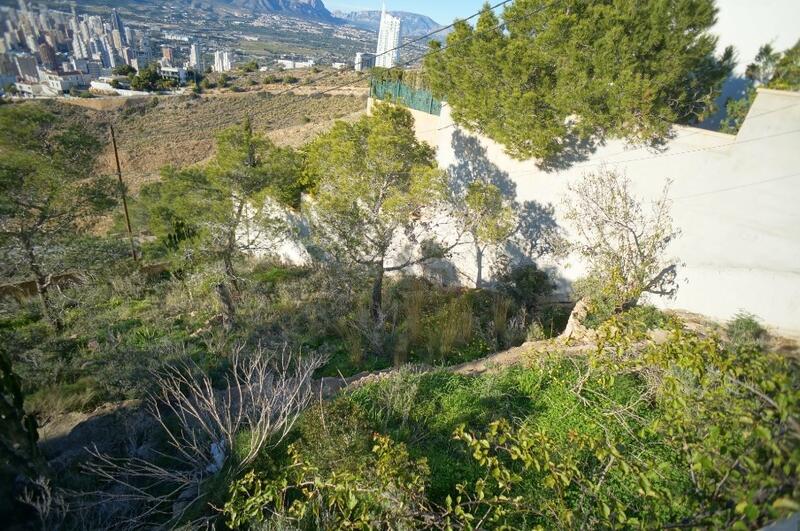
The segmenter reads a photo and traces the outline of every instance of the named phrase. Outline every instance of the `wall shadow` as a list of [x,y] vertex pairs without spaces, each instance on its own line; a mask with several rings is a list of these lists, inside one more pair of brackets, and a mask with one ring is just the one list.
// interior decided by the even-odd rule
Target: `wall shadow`
[[562,151],[557,155],[544,159],[536,161],[537,168],[549,173],[558,171],[567,170],[575,164],[588,161],[591,156],[597,151],[598,146],[604,143],[593,139],[583,139],[574,134],[571,134],[562,140]]
[[448,167],[447,171],[450,176],[451,192],[457,197],[463,197],[469,184],[478,181],[492,184],[498,188],[507,199],[515,200],[517,194],[516,183],[510,178],[509,174],[501,169],[489,160],[486,149],[480,142],[478,138],[469,135],[457,128],[452,136],[452,146],[457,162]]
[[[452,199],[455,205],[462,201],[471,182],[483,182],[495,185],[511,204],[517,217],[517,227],[513,236],[496,250],[498,254],[506,256],[513,265],[535,264],[546,256],[555,257],[559,256],[564,246],[563,230],[556,220],[554,206],[533,200],[518,201],[517,184],[507,172],[503,170],[490,160],[486,149],[477,138],[456,129],[452,137],[451,144],[455,157],[455,163],[446,168],[450,178]],[[558,286],[568,288],[568,282],[559,275],[554,268],[550,268],[551,277]],[[486,278],[491,284],[493,269],[492,264],[482,263],[482,269],[487,273]],[[442,269],[457,271],[457,266],[452,263]],[[576,154],[574,160],[580,160]]]

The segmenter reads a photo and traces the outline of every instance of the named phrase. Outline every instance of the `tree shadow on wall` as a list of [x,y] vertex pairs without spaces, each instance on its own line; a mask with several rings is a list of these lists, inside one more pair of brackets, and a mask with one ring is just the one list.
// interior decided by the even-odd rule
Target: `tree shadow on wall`
[[558,154],[548,158],[535,161],[536,166],[541,170],[548,173],[566,170],[578,163],[586,162],[597,150],[598,146],[605,143],[594,138],[581,138],[573,133],[562,139],[561,143],[562,147],[562,151]]
[[497,187],[505,197],[511,200],[515,200],[517,195],[516,184],[510,177],[508,173],[502,170],[488,159],[486,148],[480,142],[478,138],[469,135],[460,130],[456,129],[452,137],[452,147],[457,161],[446,169],[451,178],[451,191],[455,197],[464,197],[470,183],[478,181],[491,184]]
[[534,264],[545,256],[558,257],[562,255],[566,246],[563,231],[556,219],[554,206],[533,200],[517,201],[517,185],[508,173],[503,170],[490,160],[487,151],[478,138],[456,129],[452,138],[452,146],[456,162],[447,168],[451,184],[451,192],[455,205],[464,198],[469,184],[478,181],[495,185],[511,204],[517,217],[517,227],[515,233],[498,251],[508,257],[513,264]]

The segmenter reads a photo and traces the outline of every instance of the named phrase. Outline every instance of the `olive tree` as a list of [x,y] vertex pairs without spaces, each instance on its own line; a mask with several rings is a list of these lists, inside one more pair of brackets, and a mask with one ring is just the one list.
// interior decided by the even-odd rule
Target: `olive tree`
[[681,233],[673,225],[668,197],[669,181],[665,185],[660,195],[647,206],[632,193],[630,178],[607,167],[594,173],[588,173],[578,182],[569,186],[570,194],[566,200],[566,217],[573,225],[578,241],[573,248],[586,260],[589,275],[583,285],[591,304],[608,303],[614,311],[620,311],[636,305],[644,293],[673,297],[677,290],[677,261],[667,256],[668,245]]

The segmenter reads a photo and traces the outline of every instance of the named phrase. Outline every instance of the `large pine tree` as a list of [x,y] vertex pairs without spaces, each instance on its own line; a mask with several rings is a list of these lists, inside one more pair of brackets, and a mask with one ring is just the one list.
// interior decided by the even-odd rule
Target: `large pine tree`
[[[717,39],[707,31],[715,24],[717,11],[713,0],[517,0],[506,8],[500,21],[487,5],[474,28],[461,21],[447,38],[447,47],[426,57],[425,70],[433,91],[448,101],[456,122],[499,141],[513,157],[548,159],[567,156],[608,137],[622,137],[635,142],[653,142],[663,137],[672,123],[694,123],[709,113],[722,82],[733,68],[733,49],[726,49],[720,58],[715,55]],[[438,50],[442,45],[433,41],[432,48]]]

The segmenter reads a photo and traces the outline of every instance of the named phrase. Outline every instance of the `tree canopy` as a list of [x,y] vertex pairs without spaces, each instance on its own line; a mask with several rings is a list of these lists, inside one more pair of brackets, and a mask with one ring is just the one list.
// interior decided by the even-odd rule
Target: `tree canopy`
[[[381,291],[384,272],[402,270],[442,254],[439,249],[422,241],[426,225],[421,221],[423,212],[443,199],[446,182],[444,174],[436,166],[433,148],[415,139],[413,118],[407,110],[389,105],[377,105],[371,116],[365,116],[355,123],[337,122],[331,131],[319,137],[307,147],[307,175],[313,186],[313,210],[311,214],[315,243],[330,257],[348,266],[366,268],[373,279],[372,316],[375,321],[381,321]],[[408,252],[409,242],[415,251]]]
[[520,159],[535,157],[544,160],[571,154],[569,150],[610,137],[622,137],[634,142],[649,142],[663,138],[672,122],[693,123],[708,114],[722,82],[729,74],[733,64],[733,50],[728,48],[720,58],[714,55],[717,39],[708,32],[717,19],[713,0],[625,0],[590,2],[579,0],[552,2],[545,0],[518,0],[505,9],[501,20],[486,6],[474,29],[464,21],[457,23],[444,48],[435,40],[424,64],[428,81],[435,93],[449,101],[454,121],[504,144],[509,154]]
[[195,259],[219,260],[224,264],[226,276],[233,286],[237,288],[237,275],[234,268],[234,261],[240,254],[258,251],[270,251],[271,242],[285,232],[286,227],[281,221],[277,209],[281,206],[297,206],[302,189],[299,180],[301,164],[299,156],[292,150],[275,146],[269,139],[255,132],[249,120],[222,131],[217,135],[217,153],[206,167],[179,170],[168,168],[164,171],[163,182],[147,187],[143,192],[148,204],[148,213],[151,230],[174,250],[181,249]]
[[94,166],[101,146],[97,138],[85,128],[66,124],[57,116],[35,104],[3,106],[0,110],[0,244],[4,257],[4,267],[16,268],[19,273],[34,277],[45,318],[57,325],[47,294],[53,275],[63,272],[67,266],[66,255],[82,242],[77,235],[87,232],[95,218],[114,206],[118,186],[110,177],[94,175]]

